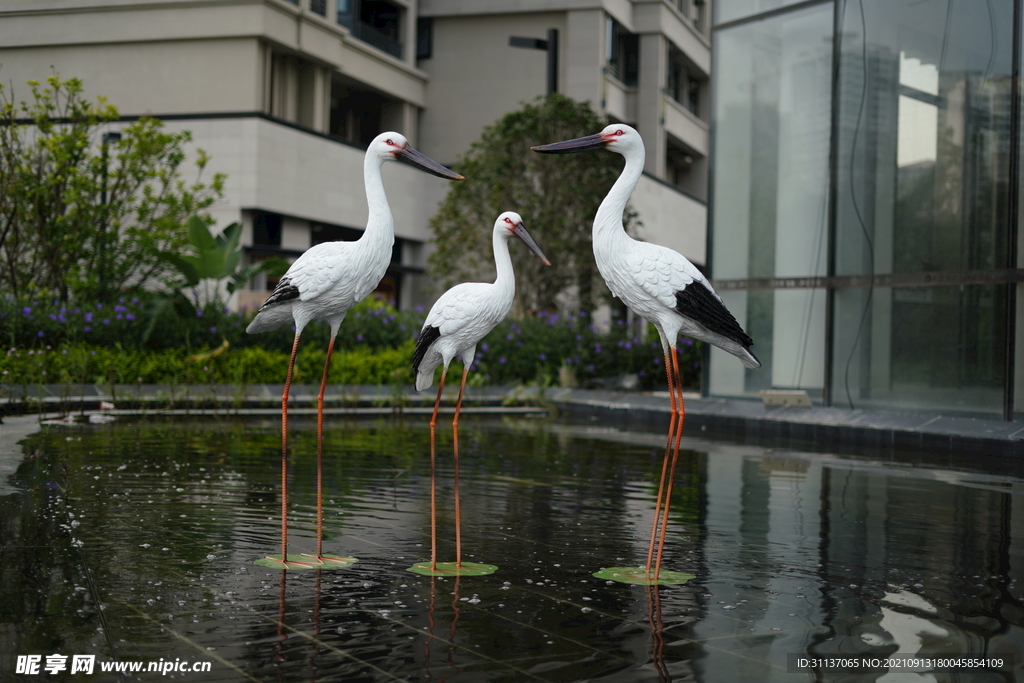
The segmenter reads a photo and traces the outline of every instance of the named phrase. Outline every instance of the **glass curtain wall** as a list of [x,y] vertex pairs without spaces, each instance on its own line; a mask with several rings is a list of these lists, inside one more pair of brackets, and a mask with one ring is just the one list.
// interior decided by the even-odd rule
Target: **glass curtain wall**
[[[1005,381],[1007,284],[978,284],[970,271],[1007,268],[1013,0],[989,0],[985,3],[957,3],[946,0],[860,0],[846,3],[841,14],[842,43],[838,97],[836,275],[899,274],[894,286],[835,290],[834,405],[919,408],[1001,414]],[[920,274],[940,272],[949,286],[927,286]]]
[[[719,395],[751,395],[760,388],[803,388],[834,406],[883,409],[904,408],[1001,416],[1006,398],[1011,297],[1016,224],[1011,225],[1011,157],[1019,156],[1011,138],[1012,77],[1014,70],[1014,0],[972,3],[943,0],[840,0],[813,3],[778,0],[722,0],[716,3],[713,82],[715,104],[710,241],[712,274],[724,298],[751,335],[765,367],[754,372],[733,367],[725,353],[711,354],[708,392]],[[1024,389],[1024,362],[1016,362],[1016,385]]]
[[[831,4],[822,4],[716,31],[713,46],[716,92],[714,102],[715,127],[713,188],[712,273],[717,281],[827,274],[829,173],[833,13]],[[726,353],[713,348],[710,366],[709,391],[719,395],[742,395],[773,387],[801,387],[820,395],[824,380],[825,290],[719,289],[720,295],[754,340],[754,351],[764,366],[751,372]]]

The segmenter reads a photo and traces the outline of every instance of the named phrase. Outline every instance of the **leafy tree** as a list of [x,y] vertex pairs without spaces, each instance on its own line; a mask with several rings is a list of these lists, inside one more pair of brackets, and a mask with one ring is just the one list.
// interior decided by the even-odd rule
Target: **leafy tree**
[[121,129],[121,138],[111,143],[101,136],[101,127],[119,117],[117,109],[100,96],[93,104],[83,99],[81,81],[50,76],[44,84],[29,80],[33,99],[18,102],[0,85],[0,290],[21,298],[47,296],[66,302],[77,298],[110,301],[120,293],[167,273],[169,265],[159,254],[185,246],[186,234],[182,227],[186,217],[202,210],[222,195],[224,176],[217,173],[207,185],[199,179],[209,159],[202,150],[197,150],[195,182],[185,183],[180,172],[191,133],[165,133],[162,122],[145,116]]
[[[445,287],[462,281],[483,280],[493,276],[493,258],[490,246],[493,222],[502,211],[516,210],[554,265],[548,268],[525,250],[511,249],[515,268],[519,311],[577,307],[590,311],[609,295],[597,270],[591,244],[592,221],[600,203],[620,172],[622,162],[618,155],[594,153],[551,156],[534,153],[529,147],[596,133],[605,125],[588,105],[557,94],[527,104],[488,127],[455,166],[467,180],[454,184],[431,222],[436,249],[429,258],[430,275]],[[635,213],[627,211],[627,226],[635,222]]]

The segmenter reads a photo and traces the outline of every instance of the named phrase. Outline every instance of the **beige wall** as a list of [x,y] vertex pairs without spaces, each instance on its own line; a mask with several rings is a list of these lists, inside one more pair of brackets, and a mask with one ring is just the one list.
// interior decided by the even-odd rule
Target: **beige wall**
[[643,225],[637,232],[641,239],[674,249],[695,263],[704,265],[706,257],[706,206],[645,175],[640,180],[631,198],[631,203]]
[[[314,221],[361,228],[365,226],[368,214],[363,181],[363,154],[361,150],[273,122],[255,118],[167,121],[168,130],[191,130],[197,147],[205,149],[212,157],[207,173],[226,172],[225,200],[215,208],[215,215],[224,221],[239,220],[241,208],[257,208]],[[382,172],[386,190],[395,220],[395,233],[398,237],[424,241],[429,239],[428,222],[451,182],[424,173],[402,163],[386,163]]]
[[[342,72],[389,95],[423,107],[427,75],[413,67],[414,40],[406,41],[406,61],[399,60],[349,35],[347,29],[282,0],[210,0],[206,2],[126,0],[102,3],[86,0],[6,0],[0,4],[0,73],[5,81],[19,83],[33,76],[21,76],[28,70],[36,72],[53,64],[65,76],[81,76],[89,88],[106,95],[125,112],[244,111],[264,108],[263,85],[265,62],[254,53],[259,43],[271,45],[275,51],[289,53]],[[415,22],[415,10],[406,11],[409,22]],[[247,45],[245,54],[238,53],[239,45]]]
[[88,45],[12,48],[0,48],[0,75],[7,84],[12,83],[16,94],[29,95],[25,81],[33,79],[42,81],[55,71],[63,78],[78,77],[83,81],[86,96],[90,99],[102,94],[124,115],[233,111],[252,111],[261,109],[262,89],[257,67],[260,63],[258,40],[239,38],[233,39]]
[[421,151],[442,163],[450,164],[478,138],[483,127],[491,124],[523,102],[546,94],[546,51],[510,47],[509,35],[545,38],[548,28],[557,28],[564,34],[564,13],[550,14],[527,14],[440,18],[434,19],[433,57],[419,61],[419,67],[430,76],[426,108],[420,116]]

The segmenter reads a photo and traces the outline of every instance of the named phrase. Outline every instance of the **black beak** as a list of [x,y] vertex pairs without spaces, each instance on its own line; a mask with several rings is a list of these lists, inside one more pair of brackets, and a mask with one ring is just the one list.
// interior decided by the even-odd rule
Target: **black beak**
[[440,177],[452,180],[464,180],[463,176],[445,167],[412,148],[408,146],[404,149],[395,153],[395,158],[410,164],[430,174]]
[[561,154],[572,153],[604,148],[607,142],[601,134],[596,134],[571,140],[532,147],[532,150],[540,153]]
[[547,266],[552,265],[523,223],[519,222],[512,230],[513,234],[520,238]]

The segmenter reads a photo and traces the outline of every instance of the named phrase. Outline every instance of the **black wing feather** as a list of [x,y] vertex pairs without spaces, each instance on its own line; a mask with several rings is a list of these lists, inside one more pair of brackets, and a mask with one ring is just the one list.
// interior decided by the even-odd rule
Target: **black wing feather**
[[261,307],[260,311],[270,306],[279,304],[299,298],[300,294],[298,287],[292,284],[290,278],[282,278],[279,282],[277,286]]
[[676,292],[677,310],[680,314],[697,322],[712,332],[719,334],[746,347],[750,347],[754,342],[744,331],[735,318],[724,305],[708,288],[697,280],[683,290]]
[[441,335],[439,327],[431,326],[427,326],[421,332],[418,338],[414,353],[413,362],[413,371],[414,375],[418,374],[420,365],[430,347]]

